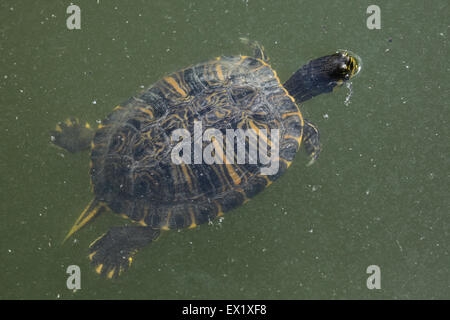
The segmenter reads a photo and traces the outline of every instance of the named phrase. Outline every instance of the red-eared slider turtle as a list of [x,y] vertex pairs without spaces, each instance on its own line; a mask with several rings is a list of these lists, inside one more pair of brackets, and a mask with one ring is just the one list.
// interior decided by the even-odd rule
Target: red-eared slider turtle
[[[137,96],[129,99],[114,108],[113,112],[94,130],[87,124],[82,126],[76,118],[60,123],[52,133],[53,143],[72,152],[91,148],[91,166],[90,173],[94,198],[82,213],[68,234],[66,239],[105,209],[127,217],[135,224],[113,227],[91,244],[89,257],[94,265],[96,272],[109,278],[115,277],[128,268],[137,250],[155,240],[162,230],[192,228],[209,221],[242,204],[269,185],[288,168],[302,143],[312,160],[316,159],[320,151],[319,132],[315,126],[303,118],[299,108],[300,103],[322,93],[331,92],[334,87],[348,80],[359,71],[359,62],[353,55],[343,50],[311,61],[299,69],[283,85],[269,64],[261,46],[253,42],[254,56],[224,56],[180,70],[163,78]],[[175,141],[171,138],[175,129],[184,129],[194,137],[195,122],[200,123],[203,130],[214,129],[224,133],[228,129],[239,129],[252,131],[255,136],[269,145],[267,132],[272,129],[279,129],[278,154],[278,171],[270,175],[261,172],[266,165],[256,161],[213,163],[175,163],[171,153],[181,140]],[[220,144],[211,154],[220,158],[225,152],[225,144]],[[214,142],[216,147],[219,140],[213,137],[209,142],[200,140],[200,148]],[[244,137],[247,145],[253,141],[249,135]],[[232,159],[236,159],[234,152],[238,149],[232,148]],[[245,159],[249,159],[248,148]]]

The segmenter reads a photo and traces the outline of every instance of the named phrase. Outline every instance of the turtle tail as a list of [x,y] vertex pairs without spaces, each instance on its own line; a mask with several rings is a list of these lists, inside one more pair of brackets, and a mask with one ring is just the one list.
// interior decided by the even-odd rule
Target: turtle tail
[[71,229],[66,236],[63,241],[63,243],[71,236],[76,232],[86,225],[89,222],[93,220],[93,218],[97,217],[104,209],[106,205],[95,198],[87,205],[87,206],[83,211],[75,222]]

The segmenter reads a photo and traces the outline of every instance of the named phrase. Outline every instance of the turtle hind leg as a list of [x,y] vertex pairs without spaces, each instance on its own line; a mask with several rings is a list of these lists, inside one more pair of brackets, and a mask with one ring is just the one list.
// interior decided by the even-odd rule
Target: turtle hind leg
[[304,120],[304,124],[302,141],[305,146],[305,152],[309,155],[311,159],[307,165],[308,166],[312,165],[318,157],[321,150],[321,147],[319,137],[319,132],[317,127],[313,124],[306,120]]
[[63,122],[59,122],[56,126],[55,130],[50,132],[51,136],[51,141],[56,145],[68,151],[73,153],[81,151],[89,148],[94,136],[94,132],[91,128],[89,124],[81,125],[77,118],[70,118]]
[[130,267],[133,257],[140,248],[150,243],[158,238],[160,231],[149,227],[139,226],[122,226],[120,227],[114,227],[91,244],[89,249],[90,251],[89,258],[94,266],[97,273],[108,278],[115,278]]

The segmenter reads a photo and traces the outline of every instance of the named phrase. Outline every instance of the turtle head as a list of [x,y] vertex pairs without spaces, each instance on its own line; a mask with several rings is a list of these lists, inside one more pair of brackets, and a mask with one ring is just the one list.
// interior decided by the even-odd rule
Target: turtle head
[[341,85],[358,74],[361,68],[361,61],[357,55],[345,50],[340,50],[332,54],[312,60],[295,72],[284,85],[289,94],[295,98],[298,103],[303,102],[323,93],[327,93],[332,91],[334,87]]
[[320,66],[317,71],[321,73],[324,72],[329,76],[330,80],[336,82],[337,85],[342,85],[342,83],[350,79],[360,72],[360,67],[359,58],[355,55],[349,52],[344,50],[340,50],[333,54],[322,58],[319,58],[322,66],[322,71]]

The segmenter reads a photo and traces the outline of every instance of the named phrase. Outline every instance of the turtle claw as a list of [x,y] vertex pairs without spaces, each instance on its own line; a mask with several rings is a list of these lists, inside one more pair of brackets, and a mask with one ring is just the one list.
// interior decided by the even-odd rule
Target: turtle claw
[[92,243],[89,250],[90,250],[89,258],[97,273],[109,279],[118,277],[122,272],[127,270],[131,265],[133,258],[138,249],[122,246],[114,241],[110,232],[108,232]]
[[308,162],[306,166],[308,167],[314,164],[315,162],[318,157],[318,152],[313,154],[309,157],[311,158],[309,162]]
[[121,227],[112,227],[108,232],[104,234],[92,243],[89,248],[89,258],[97,273],[107,278],[116,278],[130,267],[139,248],[146,245],[156,239],[159,235],[159,230],[155,230],[147,227],[137,226],[123,226]]
[[55,130],[50,132],[51,136],[51,140],[53,144],[66,150],[73,153],[81,151],[89,147],[93,138],[94,133],[87,122],[84,126],[80,124],[79,119],[75,118],[69,118],[63,122],[59,122],[56,126]]
[[321,147],[319,139],[319,132],[316,126],[304,119],[303,137],[302,139],[305,146],[305,151],[311,158],[307,165],[307,166],[311,166],[317,159],[321,150]]

